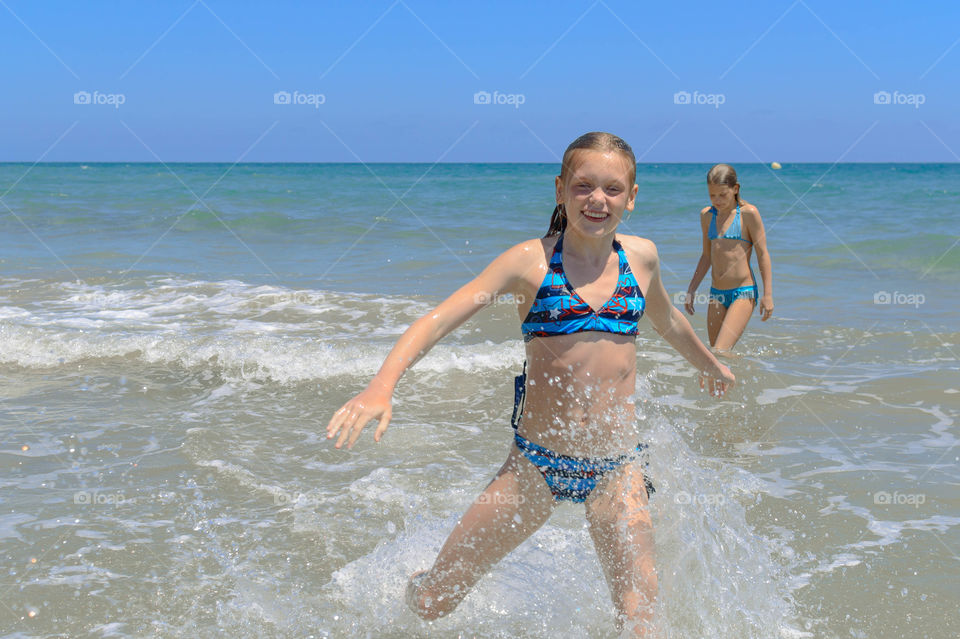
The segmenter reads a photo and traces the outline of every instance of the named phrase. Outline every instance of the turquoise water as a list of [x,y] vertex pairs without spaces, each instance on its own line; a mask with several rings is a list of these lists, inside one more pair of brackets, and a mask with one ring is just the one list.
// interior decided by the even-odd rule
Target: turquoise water
[[[514,310],[497,304],[453,333],[407,375],[396,392],[394,423],[380,447],[364,441],[352,452],[334,451],[321,436],[331,412],[366,383],[403,329],[512,244],[544,233],[551,210],[555,165],[1,164],[0,177],[0,400],[2,506],[0,540],[6,573],[0,631],[8,636],[237,636],[486,636],[611,635],[612,612],[580,511],[566,507],[481,583],[455,615],[429,626],[406,611],[399,597],[406,574],[426,566],[455,520],[498,467],[508,446],[512,380],[523,360]],[[763,214],[774,268],[775,319],[751,321],[732,366],[741,384],[719,404],[699,395],[693,371],[645,324],[639,337],[639,414],[650,441],[663,623],[670,637],[946,637],[960,633],[954,574],[960,544],[956,421],[960,408],[955,284],[959,267],[960,164],[802,164],[773,171],[762,165],[738,165],[743,197]],[[698,210],[707,203],[704,164],[639,165],[639,204],[622,229],[655,240],[670,293],[684,291],[699,255]],[[703,305],[690,321],[705,338]]]
[[[481,269],[495,255],[511,244],[542,233],[552,209],[552,165],[463,164],[434,166],[425,164],[321,165],[134,164],[46,165],[0,164],[0,189],[14,188],[4,196],[4,232],[0,247],[7,274],[40,274],[71,279],[180,276],[326,288],[349,292],[442,294]],[[903,288],[935,298],[938,287],[960,268],[960,251],[950,250],[956,240],[955,214],[960,206],[960,165],[804,164],[773,171],[762,165],[740,165],[743,196],[760,208],[770,235],[770,250],[777,259],[780,304],[818,289],[822,313],[841,299],[833,291],[853,292]],[[703,180],[707,165],[640,165],[638,206],[624,230],[652,238],[659,246],[669,286],[685,288],[700,249],[696,213],[707,200]],[[400,279],[380,276],[386,266],[403,274]]]

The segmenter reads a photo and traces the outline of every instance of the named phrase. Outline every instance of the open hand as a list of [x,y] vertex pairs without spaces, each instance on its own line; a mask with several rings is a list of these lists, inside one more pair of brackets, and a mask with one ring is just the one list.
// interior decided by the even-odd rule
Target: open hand
[[375,419],[380,420],[374,435],[374,440],[378,442],[388,427],[392,413],[390,394],[383,391],[373,390],[369,387],[344,404],[333,416],[327,426],[327,438],[331,439],[339,435],[335,447],[340,449],[346,440],[349,450],[359,437],[362,430],[368,422]]
[[705,371],[701,372],[700,377],[700,390],[708,389],[711,395],[718,397],[723,396],[727,390],[735,385],[736,381],[735,377],[727,366],[720,364],[720,369],[712,374]]

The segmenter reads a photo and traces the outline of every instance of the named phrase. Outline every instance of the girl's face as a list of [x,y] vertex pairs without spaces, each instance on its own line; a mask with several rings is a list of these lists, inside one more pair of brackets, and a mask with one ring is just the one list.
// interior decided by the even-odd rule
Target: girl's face
[[567,219],[567,228],[592,237],[601,237],[613,233],[622,219],[624,210],[633,211],[638,185],[634,184],[633,175],[635,169],[621,153],[589,150],[577,150],[571,159],[572,166],[564,182],[558,175],[556,179],[556,202],[565,206]]
[[725,185],[708,184],[708,190],[711,203],[720,212],[731,210],[736,206],[736,196],[739,191],[739,184],[732,188]]

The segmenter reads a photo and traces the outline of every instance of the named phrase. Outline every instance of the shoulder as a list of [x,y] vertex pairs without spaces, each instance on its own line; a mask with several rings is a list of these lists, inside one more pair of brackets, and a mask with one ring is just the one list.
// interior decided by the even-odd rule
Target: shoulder
[[549,254],[553,249],[560,236],[549,236],[551,237],[535,238],[521,242],[507,249],[500,257],[505,258],[511,261],[517,261],[524,264],[536,263],[550,257]]
[[558,238],[556,235],[551,237],[538,238],[527,240],[514,245],[503,252],[491,263],[491,267],[504,270],[521,277],[526,274],[531,274],[544,270]]
[[741,215],[745,218],[749,220],[760,220],[760,214],[756,206],[746,202],[742,202],[741,207]]
[[497,259],[504,258],[511,260],[532,260],[542,256],[547,247],[553,248],[557,241],[557,237],[539,237],[531,240],[525,240],[519,244],[515,244],[502,253]]
[[650,268],[654,267],[658,262],[658,252],[654,242],[646,238],[630,235],[624,235],[618,234],[617,239],[621,244],[626,254],[629,262],[637,264],[642,264]]
[[701,225],[705,228],[711,222],[713,218],[712,214],[713,208],[712,206],[706,206],[700,210],[700,219]]

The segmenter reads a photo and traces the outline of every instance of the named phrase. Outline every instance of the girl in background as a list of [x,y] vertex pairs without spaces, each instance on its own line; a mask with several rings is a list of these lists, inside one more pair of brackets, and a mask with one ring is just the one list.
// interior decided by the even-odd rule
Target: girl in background
[[[690,315],[694,314],[694,298],[697,288],[709,269],[712,273],[707,320],[709,342],[719,353],[730,351],[740,338],[759,300],[762,322],[770,318],[774,307],[772,296],[772,267],[762,220],[756,207],[740,199],[740,186],[733,166],[719,163],[710,169],[707,175],[707,183],[711,206],[703,208],[700,214],[702,237],[702,252],[688,289],[684,308]],[[763,284],[763,297],[759,298],[757,283],[749,261],[754,248]]]

